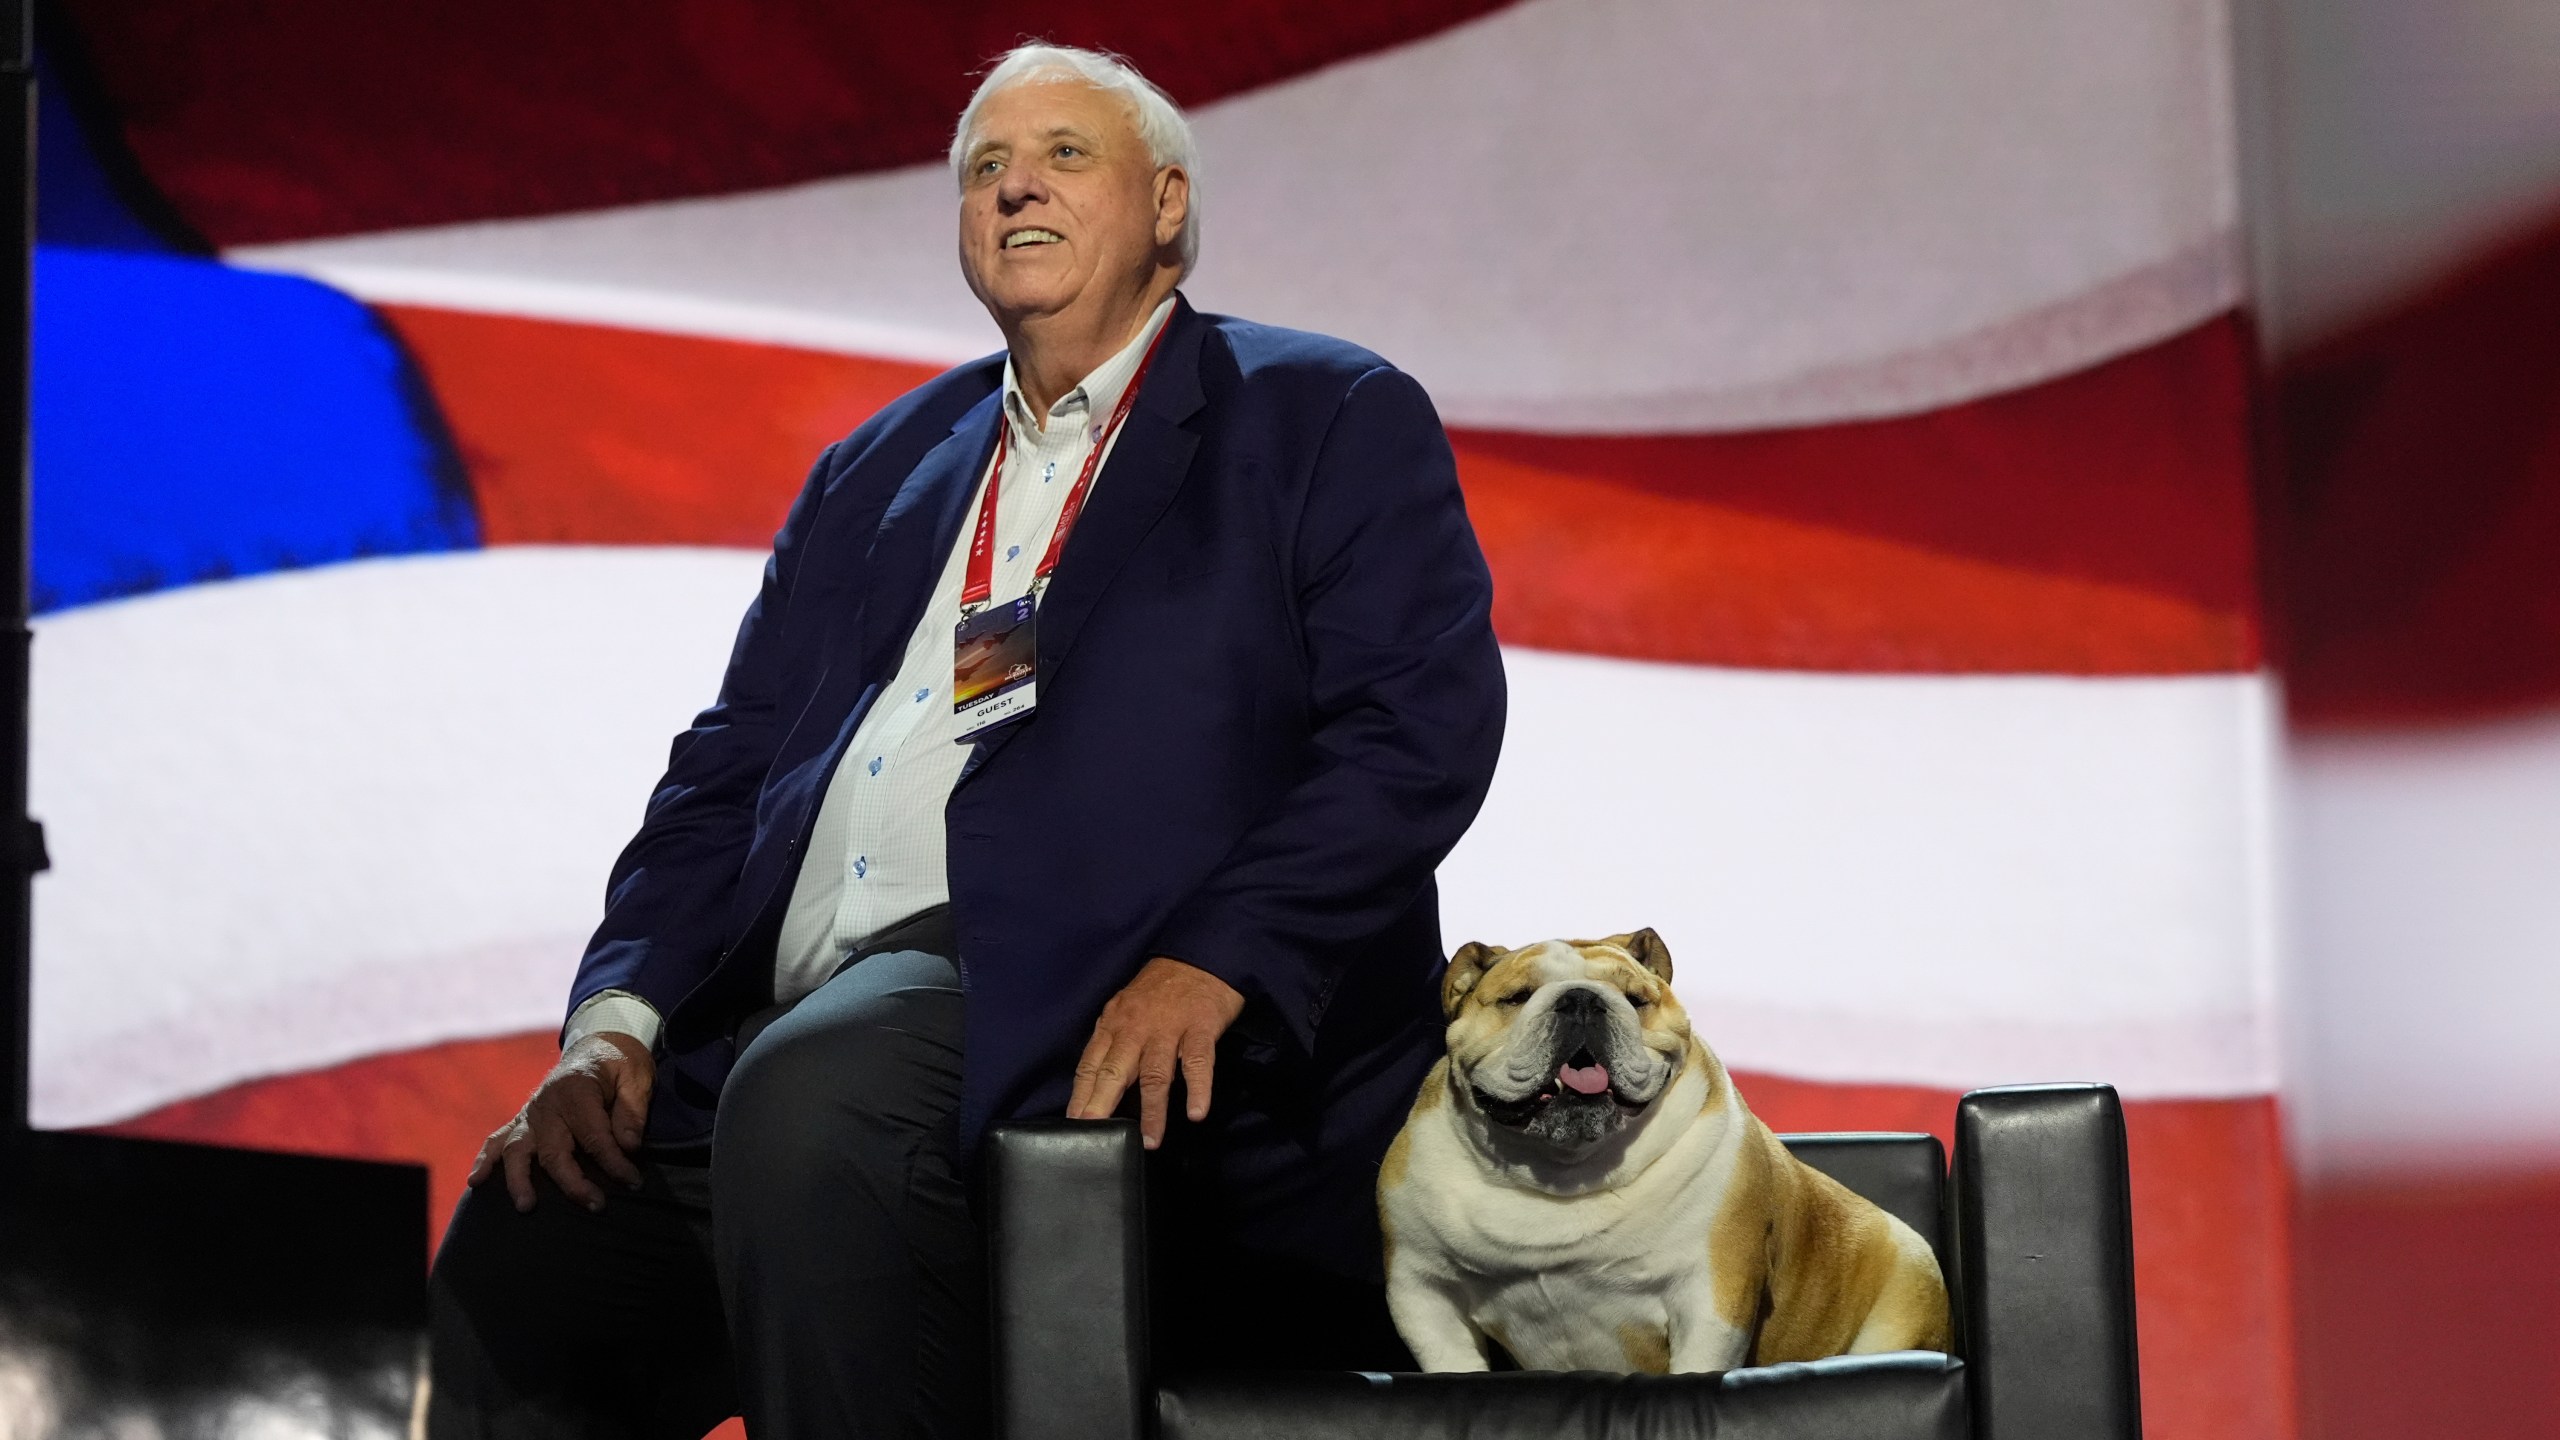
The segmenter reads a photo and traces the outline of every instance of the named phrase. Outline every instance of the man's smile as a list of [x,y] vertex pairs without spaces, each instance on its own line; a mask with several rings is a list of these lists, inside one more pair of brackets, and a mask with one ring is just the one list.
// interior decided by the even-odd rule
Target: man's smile
[[1064,238],[1053,231],[1040,228],[1025,228],[1009,232],[1003,237],[1002,248],[1008,250],[1038,245],[1061,243]]

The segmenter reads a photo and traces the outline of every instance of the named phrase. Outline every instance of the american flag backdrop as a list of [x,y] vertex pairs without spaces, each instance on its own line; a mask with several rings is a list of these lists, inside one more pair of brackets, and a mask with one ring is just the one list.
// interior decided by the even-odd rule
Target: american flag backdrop
[[2229,18],[2221,1],[1389,0],[1354,6],[774,0],[71,2],[50,30],[35,350],[35,798],[57,865],[37,887],[37,1120],[427,1161],[446,1209],[472,1150],[548,1062],[571,969],[670,737],[709,696],[772,531],[815,452],[902,390],[999,342],[957,275],[947,129],[984,60],[1028,34],[1122,50],[1192,110],[1203,151],[1197,306],[1348,337],[1411,371],[1440,405],[1495,578],[1513,720],[1491,801],[1442,876],[1449,941],[1660,929],[1691,1012],[1778,1129],[1948,1129],[1957,1092],[1995,1082],[2097,1078],[2128,1096],[2148,1432],[2213,1440],[2291,1433],[2286,1161],[2277,1126],[2276,698],[2262,667]]

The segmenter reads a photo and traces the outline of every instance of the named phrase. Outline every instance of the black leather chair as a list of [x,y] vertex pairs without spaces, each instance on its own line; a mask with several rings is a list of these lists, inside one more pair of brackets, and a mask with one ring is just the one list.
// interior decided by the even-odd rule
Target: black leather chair
[[1333,1437],[1639,1440],[2138,1440],[2140,1433],[2126,1156],[2120,1103],[2110,1086],[2044,1085],[1974,1091],[1959,1102],[1953,1170],[1934,1136],[1901,1134],[1784,1136],[1794,1153],[1910,1223],[1936,1246],[1956,1310],[1958,1355],[1912,1352],[1664,1377],[1521,1372],[1457,1375],[1371,1373],[1160,1373],[1151,1358],[1146,1165],[1133,1122],[1023,1122],[995,1129],[988,1166],[998,1431],[1001,1440],[1329,1440]]

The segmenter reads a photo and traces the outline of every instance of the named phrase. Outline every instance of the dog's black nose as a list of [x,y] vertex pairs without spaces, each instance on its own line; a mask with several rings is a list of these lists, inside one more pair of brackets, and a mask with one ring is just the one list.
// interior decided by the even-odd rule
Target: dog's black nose
[[1596,992],[1587,988],[1574,988],[1559,996],[1552,1010],[1559,1018],[1572,1019],[1594,1019],[1604,1011],[1604,1003]]

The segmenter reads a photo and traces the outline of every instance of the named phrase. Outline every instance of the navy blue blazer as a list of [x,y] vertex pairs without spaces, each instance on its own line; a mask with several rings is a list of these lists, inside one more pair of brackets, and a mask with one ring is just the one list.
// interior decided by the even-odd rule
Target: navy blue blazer
[[[1343,1248],[1374,1229],[1367,1197],[1376,1164],[1438,1047],[1440,946],[1433,870],[1474,817],[1491,779],[1503,727],[1505,683],[1489,620],[1491,581],[1466,516],[1447,439],[1421,386],[1370,352],[1320,336],[1199,313],[1179,300],[1157,358],[1054,575],[1037,619],[1038,709],[979,740],[947,805],[948,871],[968,1005],[961,1141],[967,1155],[994,1119],[1062,1113],[1076,1060],[1104,1003],[1153,955],[1175,956],[1220,976],[1248,1002],[1222,1049],[1205,1145],[1234,1200],[1232,1233],[1252,1245],[1370,1268]],[[605,917],[583,959],[570,1005],[609,987],[637,992],[667,1017],[651,1137],[665,1143],[706,1138],[741,1019],[771,1002],[776,939],[822,794],[859,721],[891,680],[998,436],[1003,355],[957,367],[900,398],[825,452],[789,512],[713,703],[676,741],[641,828],[612,869]]]

